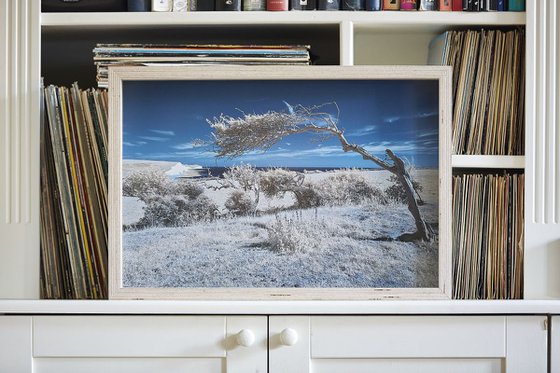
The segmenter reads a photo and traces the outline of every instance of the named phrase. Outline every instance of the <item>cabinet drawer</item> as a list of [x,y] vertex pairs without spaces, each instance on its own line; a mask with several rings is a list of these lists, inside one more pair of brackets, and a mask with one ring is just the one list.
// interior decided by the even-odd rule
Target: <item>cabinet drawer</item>
[[92,316],[42,316],[33,318],[34,331],[33,344],[34,357],[225,357],[226,351],[224,346],[225,332],[225,317],[219,316]]
[[470,358],[481,357],[504,357],[506,353],[506,318],[502,316],[474,316],[470,317],[446,316],[386,316],[372,317],[364,316],[348,317],[319,316],[311,318],[311,358],[427,358],[466,357]]

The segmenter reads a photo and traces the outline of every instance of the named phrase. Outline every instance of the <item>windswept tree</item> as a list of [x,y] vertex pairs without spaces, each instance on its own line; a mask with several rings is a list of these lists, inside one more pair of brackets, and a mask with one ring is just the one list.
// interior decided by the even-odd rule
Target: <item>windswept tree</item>
[[382,159],[371,153],[362,146],[349,142],[345,136],[344,131],[338,127],[339,117],[339,109],[335,102],[331,104],[336,107],[336,117],[323,109],[329,104],[307,107],[300,105],[292,106],[286,103],[287,111],[270,111],[260,114],[243,114],[238,117],[222,115],[207,121],[213,129],[214,142],[219,157],[237,157],[255,150],[266,151],[287,136],[301,134],[313,134],[318,135],[320,141],[325,141],[331,138],[337,138],[344,152],[353,152],[395,175],[405,192],[409,210],[415,221],[416,231],[412,233],[404,233],[398,238],[403,241],[422,240],[431,241],[434,236],[432,229],[424,220],[419,209],[411,177],[406,169],[404,161],[390,149],[386,149],[387,159]]

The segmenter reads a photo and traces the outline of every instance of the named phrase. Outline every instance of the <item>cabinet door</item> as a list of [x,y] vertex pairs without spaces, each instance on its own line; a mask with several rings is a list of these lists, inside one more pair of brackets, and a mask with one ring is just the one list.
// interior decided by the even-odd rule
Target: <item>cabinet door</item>
[[267,317],[182,316],[33,316],[33,373],[102,372],[106,373],[191,372],[210,373],[265,372],[267,367]]
[[[545,317],[465,316],[312,316],[308,317],[271,317],[269,326],[270,336],[270,373],[289,372],[337,373],[348,372],[358,373],[385,372],[431,372],[479,373],[494,372],[546,372],[547,367]],[[285,343],[283,336],[288,336],[289,343]]]
[[560,373],[560,316],[552,316],[551,319],[551,330],[550,341],[551,345],[550,352],[551,362],[550,360],[551,365],[550,370],[551,373]]

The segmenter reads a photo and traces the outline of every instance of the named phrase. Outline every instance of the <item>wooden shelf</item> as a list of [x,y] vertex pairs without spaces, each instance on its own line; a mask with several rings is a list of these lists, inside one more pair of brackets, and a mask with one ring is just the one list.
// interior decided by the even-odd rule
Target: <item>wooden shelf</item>
[[398,28],[431,30],[435,31],[449,28],[476,25],[483,26],[487,25],[498,26],[525,25],[527,15],[523,12],[483,12],[479,13],[463,12],[371,12],[364,11],[358,12],[345,11],[329,12],[325,11],[289,12],[257,12],[193,12],[182,13],[164,12],[94,13],[41,13],[41,24],[43,28],[74,27],[78,28],[105,27],[160,26],[233,25],[295,24],[308,25],[328,25],[346,23],[350,22],[360,29]]
[[452,155],[452,168],[478,168],[501,169],[525,169],[525,156],[510,156],[488,155]]

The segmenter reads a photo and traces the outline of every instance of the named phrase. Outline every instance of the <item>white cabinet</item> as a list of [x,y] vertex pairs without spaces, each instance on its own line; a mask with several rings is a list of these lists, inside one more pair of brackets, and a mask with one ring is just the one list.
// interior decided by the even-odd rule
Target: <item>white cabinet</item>
[[[101,372],[110,373],[186,372],[213,373],[263,373],[267,371],[267,316],[116,316],[100,315],[96,316],[22,316],[0,317],[0,372],[13,373],[22,372],[45,373]],[[238,337],[240,332],[244,338]]]
[[[25,372],[42,373],[98,372],[117,373],[137,372],[258,373],[306,373],[437,372],[547,373],[547,316],[412,316],[207,316],[151,315],[147,316],[107,315],[23,316],[0,316],[0,372],[13,373]],[[558,350],[558,341],[553,339],[552,350]],[[553,336],[560,338],[557,328],[553,328]],[[558,364],[558,358],[553,355],[552,362]],[[558,372],[558,367],[553,365],[553,372]]]
[[[467,373],[478,372],[499,373],[504,372],[547,372],[547,334],[544,316],[312,316],[306,317],[270,316],[270,372],[356,373],[385,372],[463,372]],[[280,334],[288,328],[292,328],[298,335],[297,343],[291,346],[283,345],[280,341]]]

